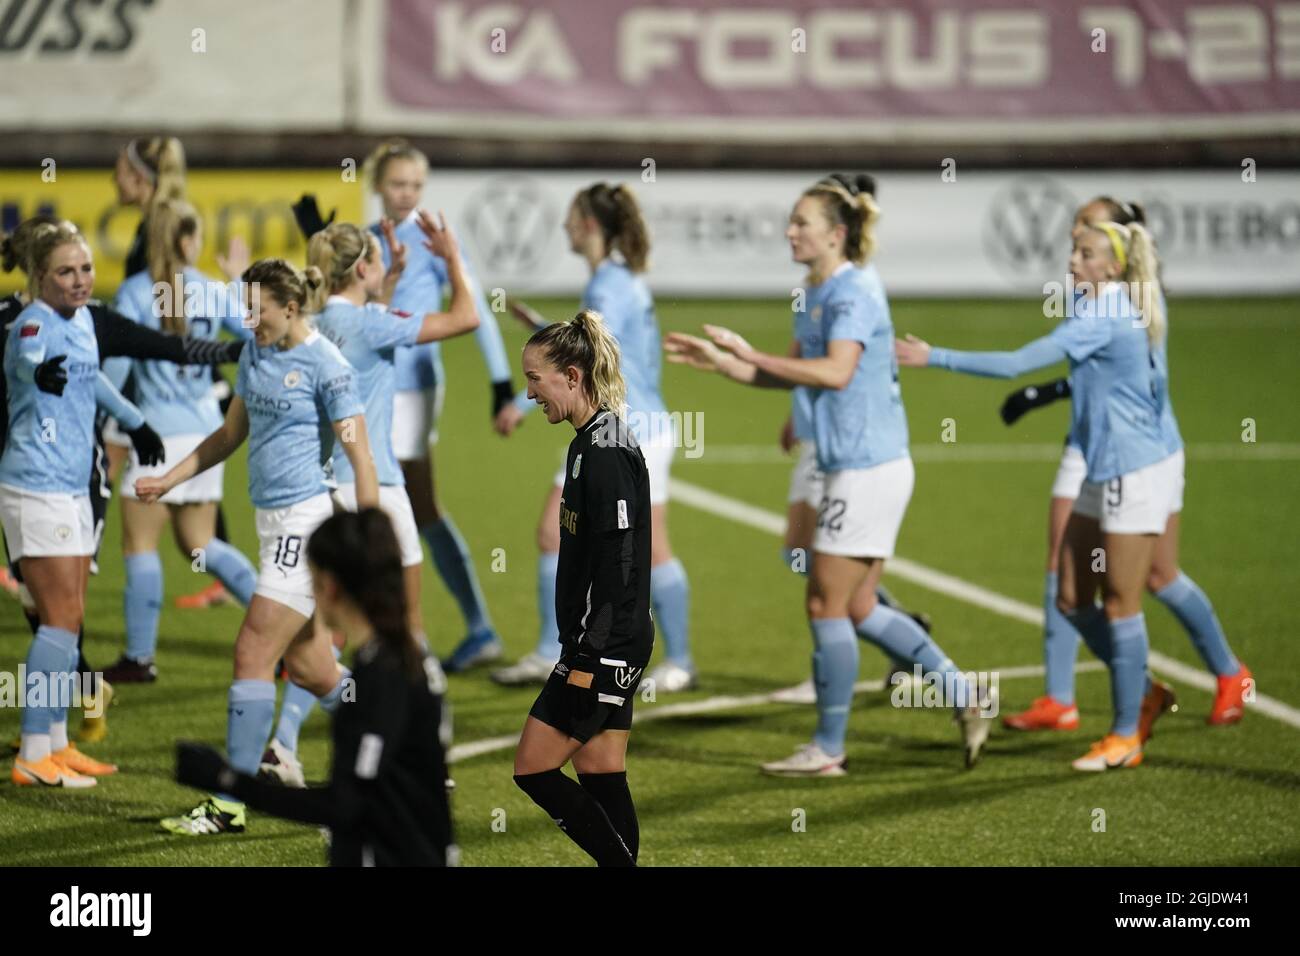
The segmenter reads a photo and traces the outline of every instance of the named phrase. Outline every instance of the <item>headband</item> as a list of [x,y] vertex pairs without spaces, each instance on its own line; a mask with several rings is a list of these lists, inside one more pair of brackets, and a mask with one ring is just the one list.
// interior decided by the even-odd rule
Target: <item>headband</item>
[[1123,271],[1127,271],[1127,258],[1122,237],[1117,226],[1109,222],[1095,223],[1093,227],[1103,232],[1108,238],[1115,258]]

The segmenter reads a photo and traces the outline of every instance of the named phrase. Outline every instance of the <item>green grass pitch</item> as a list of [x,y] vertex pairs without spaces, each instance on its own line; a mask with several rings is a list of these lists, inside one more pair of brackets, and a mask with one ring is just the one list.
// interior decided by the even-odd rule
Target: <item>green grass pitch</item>
[[[1074,733],[1018,735],[997,729],[978,768],[964,771],[956,729],[942,711],[895,709],[883,693],[859,695],[850,722],[847,778],[806,781],[762,778],[755,767],[807,740],[815,717],[812,707],[771,704],[655,720],[637,727],[630,748],[630,778],[641,822],[644,865],[1149,864],[1226,866],[1300,863],[1300,729],[1253,711],[1235,728],[1207,728],[1210,694],[1178,683],[1181,709],[1161,720],[1140,770],[1083,776],[1068,766],[1109,724],[1109,691],[1104,671],[1077,675],[1083,727]],[[1300,329],[1297,299],[1175,300],[1170,301],[1172,392],[1189,451],[1182,565],[1211,595],[1235,651],[1254,669],[1261,693],[1300,707],[1300,652],[1294,634],[1296,463],[1300,442],[1294,340]],[[222,742],[237,609],[177,612],[170,600],[202,583],[174,548],[165,543],[166,592],[156,685],[121,687],[108,741],[86,750],[119,763],[123,771],[89,792],[33,791],[0,779],[0,865],[319,865],[325,850],[319,831],[252,813],[246,835],[213,839],[170,837],[157,827],[158,818],[190,809],[199,795],[172,781],[174,739]],[[963,447],[1059,444],[1069,412],[1060,403],[1007,430],[995,414],[1009,384],[907,369],[901,378],[917,460],[917,487],[899,541],[899,555],[1035,606],[1040,602],[1051,456],[962,455]],[[461,339],[444,347],[450,386],[436,456],[440,499],[468,540],[496,624],[513,658],[536,639],[535,528],[539,509],[570,432],[535,415],[508,441],[489,430],[487,379],[474,343]],[[677,502],[671,506],[671,543],[690,574],[692,641],[702,678],[700,690],[636,706],[643,714],[671,702],[774,690],[807,677],[811,655],[800,581],[780,563],[777,537]],[[705,415],[703,456],[675,461],[674,477],[773,512],[783,512],[790,466],[769,454],[741,461],[726,446],[774,447],[789,399],[665,364],[664,389],[670,408]],[[463,865],[581,865],[587,860],[512,783],[510,747],[457,762],[454,809]],[[932,615],[939,644],[966,670],[1041,664],[1038,628],[885,575],[901,600]],[[1015,348],[1049,327],[1033,302],[905,301],[893,304],[896,329],[959,348]],[[450,679],[458,744],[517,732],[536,691],[498,689],[479,671]],[[664,331],[715,322],[735,327],[761,348],[783,352],[790,338],[787,302],[658,302]],[[106,667],[122,648],[120,517],[114,507],[88,603],[88,659]],[[427,631],[444,654],[462,637],[460,615],[427,563],[424,594]],[[241,452],[226,470],[227,512],[234,543],[253,555],[255,541]],[[1199,669],[1199,659],[1169,612],[1147,600],[1152,648]],[[0,668],[12,670],[25,655],[29,637],[16,605],[0,605]],[[329,728],[318,711],[304,729],[303,754],[310,780],[327,776]],[[1041,692],[1041,677],[1003,680],[1003,710],[1019,709]],[[0,709],[0,741],[17,736],[18,711]],[[881,677],[884,658],[864,648],[862,678]],[[522,327],[501,319],[512,358],[525,338]],[[566,315],[574,301],[537,302],[552,318]],[[955,420],[956,444],[940,442],[944,419]],[[1242,442],[1243,419],[1253,419],[1257,443]]]

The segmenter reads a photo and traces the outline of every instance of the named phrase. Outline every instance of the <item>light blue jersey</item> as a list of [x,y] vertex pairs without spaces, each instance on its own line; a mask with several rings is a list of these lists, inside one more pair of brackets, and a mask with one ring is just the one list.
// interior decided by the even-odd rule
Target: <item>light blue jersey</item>
[[[426,313],[442,311],[444,292],[450,285],[446,261],[428,251],[424,246],[425,236],[418,226],[415,211],[395,227],[397,237],[406,247],[406,265],[389,307],[421,319]],[[439,341],[421,345],[401,347],[395,355],[396,391],[425,391],[445,380]],[[510,370],[502,337],[495,316],[488,307],[473,273],[468,256],[461,250],[479,321],[475,336],[488,368],[490,379],[495,382],[510,379]],[[369,227],[380,241],[385,268],[391,263],[391,252],[377,223]]]
[[[119,388],[130,372],[134,372],[134,398],[156,432],[163,437],[190,434],[209,434],[220,426],[222,419],[218,401],[212,391],[212,373],[209,365],[178,366],[173,362],[116,357],[105,361],[105,372]],[[252,339],[251,331],[243,326],[242,294],[238,286],[210,279],[193,267],[184,269],[187,311],[185,335],[197,338],[216,340],[222,327],[241,339]],[[120,286],[113,306],[125,317],[154,330],[162,331],[162,319],[154,312],[153,279],[146,270],[132,275]],[[208,316],[187,314],[198,310],[192,306],[213,307],[216,314]],[[201,302],[189,290],[204,289]]]
[[[378,304],[359,306],[340,296],[331,296],[316,320],[318,330],[337,347],[342,355],[356,371],[358,391],[364,403],[368,435],[380,485],[404,485],[404,477],[392,447],[392,422],[395,388],[395,350],[414,345],[422,324],[422,318],[399,315]],[[336,439],[332,459],[334,476],[340,482],[355,482],[352,466],[340,444]]]
[[671,426],[660,390],[661,360],[660,334],[652,297],[643,279],[620,261],[607,257],[596,269],[584,290],[581,307],[599,312],[619,344],[621,369],[627,388],[627,424],[641,446],[672,440]]
[[1120,284],[1109,284],[1095,297],[1076,300],[1074,317],[1064,320],[1050,333],[1015,352],[967,352],[933,347],[928,364],[973,374],[1009,378],[1069,359],[1072,390],[1070,436],[1084,454],[1089,482],[1101,483],[1158,462],[1171,454],[1162,421],[1167,403],[1167,382],[1159,350],[1151,348],[1140,316]]
[[[92,317],[87,307],[78,308],[70,319],[65,319],[38,299],[24,309],[10,327],[4,359],[9,421],[9,430],[0,466],[0,484],[34,492],[87,495],[93,457],[97,383],[100,379],[99,354]],[[34,382],[35,368],[56,355],[67,355],[62,365],[68,376],[62,396],[42,392]]]
[[[1166,398],[1160,420],[1160,426],[1167,453],[1172,454],[1182,449],[1184,444],[1172,405],[1172,399],[1168,392],[1168,358],[1167,354],[1168,328],[1158,347],[1152,353],[1158,368],[1158,372],[1166,381]],[[1072,421],[1071,431],[1067,437],[1067,444],[1076,448],[1082,448],[1075,434]],[[1160,306],[1164,315],[1168,315],[1163,292],[1160,292]],[[1073,380],[1071,386],[1073,391]]]
[[819,469],[828,472],[873,467],[908,455],[908,431],[893,349],[894,333],[886,295],[874,267],[859,269],[846,262],[822,284],[808,289],[803,311],[795,311],[795,334],[800,346],[800,358],[825,358],[831,341],[852,340],[863,346],[852,378],[844,389],[810,388],[812,437],[816,447]]
[[303,343],[289,349],[248,345],[241,352],[235,389],[246,405],[249,422],[248,461],[250,496],[257,509],[284,508],[329,491],[332,479],[328,466],[334,443],[332,423],[365,412],[356,387],[356,374],[336,346],[315,330]]

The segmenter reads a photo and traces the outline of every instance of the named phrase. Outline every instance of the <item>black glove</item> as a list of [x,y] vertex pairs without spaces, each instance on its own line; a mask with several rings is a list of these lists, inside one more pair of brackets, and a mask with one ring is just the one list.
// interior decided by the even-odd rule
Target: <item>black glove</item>
[[308,239],[334,221],[337,210],[332,210],[328,219],[323,219],[314,194],[303,194],[299,201],[291,207],[298,225],[304,236]]
[[1027,386],[1008,395],[1000,411],[1001,417],[1006,425],[1012,425],[1028,411],[1050,404],[1060,399],[1067,398],[1072,394],[1068,377],[1044,384]]
[[493,421],[504,406],[511,403],[514,398],[514,389],[511,380],[505,380],[492,382],[492,415]]
[[210,746],[194,743],[179,741],[177,747],[176,780],[180,783],[204,790],[229,790],[233,784],[235,775],[222,756]]
[[136,429],[127,432],[139,460],[141,464],[148,467],[164,463],[165,459],[164,445],[162,439],[146,422]]
[[244,345],[244,340],[235,340],[224,344],[224,350],[220,360],[221,364],[238,362]]
[[61,397],[68,380],[68,373],[61,365],[67,358],[66,354],[61,354],[48,359],[37,366],[34,372],[34,380],[37,386],[41,391]]

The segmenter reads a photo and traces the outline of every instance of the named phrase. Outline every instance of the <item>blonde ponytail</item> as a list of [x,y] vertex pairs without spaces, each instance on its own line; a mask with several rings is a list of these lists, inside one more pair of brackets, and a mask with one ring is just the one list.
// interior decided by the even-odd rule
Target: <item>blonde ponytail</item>
[[647,270],[650,247],[649,231],[635,195],[629,187],[622,184],[612,186],[602,182],[580,191],[574,200],[582,214],[594,218],[601,228],[607,251],[617,250],[632,272],[639,273]]
[[1088,228],[1106,236],[1113,257],[1123,270],[1122,279],[1127,287],[1128,298],[1144,319],[1148,340],[1153,347],[1164,340],[1167,322],[1162,305],[1159,262],[1153,238],[1145,226],[1135,221],[1126,225],[1115,222],[1095,222],[1087,224]]
[[1154,346],[1162,342],[1166,334],[1167,318],[1163,311],[1159,274],[1160,266],[1152,236],[1145,226],[1135,222],[1126,227],[1129,233],[1128,264],[1125,277],[1131,291],[1136,283],[1140,301],[1135,303],[1146,320],[1148,341]]
[[569,322],[554,323],[532,334],[525,347],[537,346],[544,349],[548,359],[554,366],[562,369],[572,365],[582,372],[585,393],[595,406],[607,408],[622,417],[626,414],[626,384],[621,372],[621,358],[618,342],[598,312],[584,308]]
[[125,150],[128,161],[150,184],[152,193],[142,212],[145,219],[149,218],[159,204],[169,201],[185,200],[187,191],[185,154],[180,140],[174,137],[159,136],[133,139],[127,145]]
[[356,265],[372,256],[375,239],[372,234],[352,224],[344,223],[334,223],[314,234],[309,241],[307,260],[310,266],[316,267],[324,278],[326,295],[341,291],[351,285],[357,278]]
[[147,258],[149,275],[156,287],[160,284],[171,285],[171,294],[163,298],[162,327],[165,332],[183,336],[188,330],[184,307],[185,300],[183,271],[187,264],[181,250],[181,241],[195,234],[199,227],[199,218],[195,208],[183,200],[171,199],[156,203],[147,219]]

